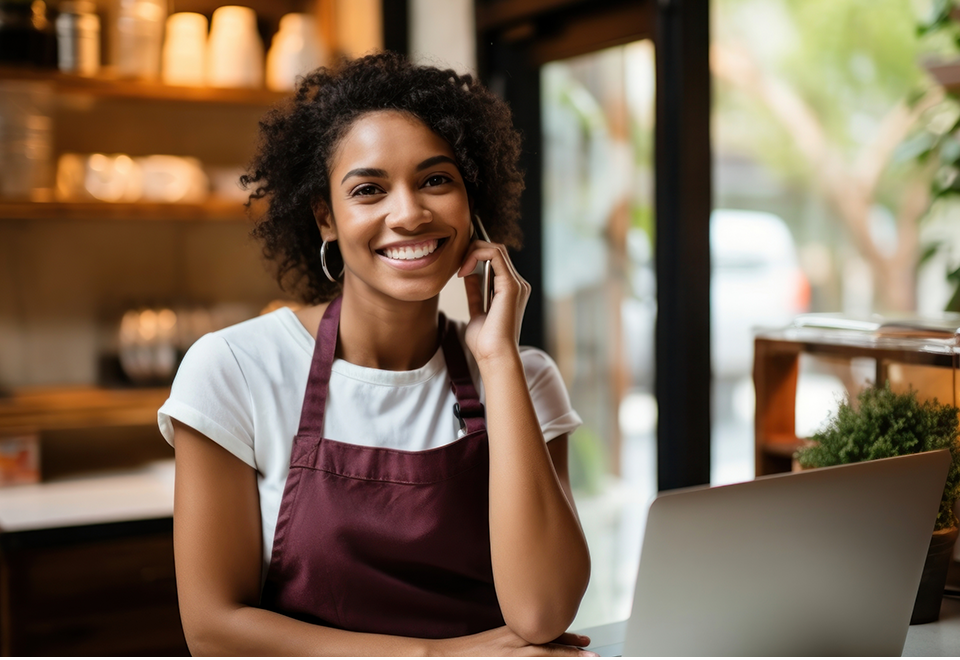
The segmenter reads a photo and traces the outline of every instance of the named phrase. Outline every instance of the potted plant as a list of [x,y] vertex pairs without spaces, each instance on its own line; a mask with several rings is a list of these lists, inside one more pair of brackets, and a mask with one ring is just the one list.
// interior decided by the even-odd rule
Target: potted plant
[[796,458],[801,468],[817,468],[943,449],[949,449],[952,459],[910,624],[937,621],[948,569],[958,535],[958,522],[954,508],[960,494],[960,408],[933,400],[920,401],[914,389],[901,393],[893,392],[887,382],[883,387],[871,386],[861,391],[855,402],[844,401],[822,429],[812,436],[810,443],[798,450]]

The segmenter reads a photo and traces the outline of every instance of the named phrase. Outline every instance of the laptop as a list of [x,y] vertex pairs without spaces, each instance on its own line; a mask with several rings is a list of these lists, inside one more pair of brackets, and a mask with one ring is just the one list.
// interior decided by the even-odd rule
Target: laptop
[[594,629],[590,649],[602,655],[709,656],[901,655],[950,460],[947,449],[913,455],[759,478],[747,483],[672,491],[660,495],[649,508],[630,620]]

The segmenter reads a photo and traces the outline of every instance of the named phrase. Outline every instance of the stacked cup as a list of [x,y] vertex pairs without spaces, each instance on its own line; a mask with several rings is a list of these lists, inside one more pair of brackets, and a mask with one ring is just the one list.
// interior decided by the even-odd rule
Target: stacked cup
[[175,85],[199,87],[203,86],[205,81],[205,66],[207,46],[207,18],[200,13],[181,12],[170,15],[166,23],[166,39],[164,43],[162,61],[163,82],[169,85]]
[[266,62],[268,88],[279,91],[288,91],[294,89],[297,78],[326,63],[326,55],[317,34],[316,23],[311,15],[299,13],[289,13],[281,18],[278,32],[274,37]]
[[212,16],[206,63],[206,84],[215,87],[236,87],[257,88],[262,87],[264,74],[264,48],[257,29],[256,14],[252,8],[238,6],[221,6],[215,10]]

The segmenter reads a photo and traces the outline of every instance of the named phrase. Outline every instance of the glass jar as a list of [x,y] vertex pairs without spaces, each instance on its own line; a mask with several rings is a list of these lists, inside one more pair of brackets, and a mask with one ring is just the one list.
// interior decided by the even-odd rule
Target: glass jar
[[100,23],[94,3],[86,0],[60,2],[56,24],[59,69],[66,73],[74,73],[83,76],[96,76],[100,65]]
[[0,82],[0,197],[14,199],[28,199],[34,201],[48,201],[52,198],[53,186],[52,152],[53,148],[52,87],[45,82],[8,80]]

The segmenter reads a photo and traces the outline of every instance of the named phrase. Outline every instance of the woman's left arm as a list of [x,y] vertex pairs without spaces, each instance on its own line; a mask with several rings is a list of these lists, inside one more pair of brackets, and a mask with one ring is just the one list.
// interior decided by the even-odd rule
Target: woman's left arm
[[476,277],[466,283],[471,316],[465,341],[478,362],[484,386],[490,461],[490,529],[492,562],[495,585],[505,622],[514,632],[531,643],[546,643],[560,636],[573,621],[591,574],[589,552],[577,517],[569,485],[566,436],[557,437],[547,446],[529,392],[517,342],[524,307],[529,296],[529,285],[516,273],[504,247],[477,241],[465,261],[460,274],[470,273],[478,260],[491,260],[495,274],[495,295],[488,314],[484,315]]

